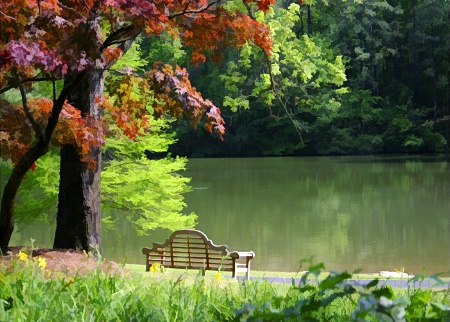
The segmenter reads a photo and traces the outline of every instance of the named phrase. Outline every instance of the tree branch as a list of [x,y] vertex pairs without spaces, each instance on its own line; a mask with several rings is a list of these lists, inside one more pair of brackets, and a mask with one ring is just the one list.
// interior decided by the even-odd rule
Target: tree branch
[[187,8],[189,4],[188,2],[188,4],[182,12],[176,13],[168,16],[169,19],[172,19],[176,17],[188,14],[192,14],[201,13],[207,10],[213,6],[220,3],[221,1],[222,0],[218,0],[213,2],[212,2],[202,8],[195,10],[188,10]]
[[12,84],[8,86],[1,89],[0,90],[0,95],[14,88],[18,87],[23,84],[29,82],[49,81],[53,80],[53,78],[49,77],[50,78],[44,77],[42,78],[27,78],[17,82],[15,82]]
[[7,18],[10,19],[18,21],[17,20],[17,19],[4,13],[5,12],[0,11],[0,15],[1,14]]
[[44,131],[40,125],[36,120],[31,112],[27,103],[26,91],[22,83],[20,86],[19,84],[19,89],[21,94],[22,100],[22,105],[26,115],[32,126],[35,132],[37,137],[41,140],[43,140]]
[[129,25],[129,26],[124,27],[117,30],[111,33],[104,42],[100,50],[102,52],[107,48],[112,45],[117,44],[121,44],[131,39],[133,39],[133,40],[139,35],[142,30],[141,28],[137,28],[133,25]]
[[52,90],[53,98],[52,96],[53,101],[53,105],[57,104],[56,103],[56,83],[54,79],[53,78],[52,85]]
[[[122,52],[122,56],[127,52],[135,40],[139,35],[142,31],[142,28],[138,28],[130,29],[130,30],[128,34],[128,38],[120,40],[121,41],[118,40],[113,43],[119,45],[118,48],[120,48]],[[109,61],[109,62],[103,66],[104,69],[108,69],[118,60]],[[101,50],[102,50],[106,49],[105,45],[103,45]],[[110,42],[108,46],[113,44]]]
[[59,1],[58,5],[66,9],[67,10],[71,11],[77,14],[81,17],[84,18],[83,14],[79,12],[73,8],[67,6],[61,3],[61,1]]
[[251,10],[249,3],[248,3],[244,1],[243,2],[243,3],[245,6],[247,10],[247,12],[249,16],[252,20],[256,20],[256,18],[254,16],[252,11]]
[[75,77],[69,84],[65,84],[59,95],[55,101],[45,129],[45,133],[44,138],[47,144],[51,141],[51,137],[58,122],[60,113],[69,94],[72,90],[78,86],[83,78],[86,74],[86,69],[84,71],[77,73]]

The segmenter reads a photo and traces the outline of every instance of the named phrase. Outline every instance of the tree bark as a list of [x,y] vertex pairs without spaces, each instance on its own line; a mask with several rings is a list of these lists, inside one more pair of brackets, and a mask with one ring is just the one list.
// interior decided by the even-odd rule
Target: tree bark
[[[100,220],[101,216],[100,203],[100,175],[101,151],[100,147],[91,147],[89,158],[95,161],[94,167],[83,161],[75,147],[68,145],[62,148],[61,157],[60,180],[56,229],[54,243],[54,248],[75,249],[90,251],[95,250],[101,253],[101,225]],[[103,72],[100,68],[89,72],[80,85],[68,98],[69,102],[79,109],[87,117],[99,117],[99,111],[95,99],[103,94]]]

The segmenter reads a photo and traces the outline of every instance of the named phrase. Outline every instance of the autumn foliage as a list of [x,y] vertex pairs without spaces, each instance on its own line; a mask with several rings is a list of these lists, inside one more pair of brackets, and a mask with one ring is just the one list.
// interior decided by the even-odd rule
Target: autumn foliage
[[[206,113],[206,127],[210,132],[215,131],[220,135],[224,133],[224,122],[220,114],[220,110],[209,101],[203,98],[190,83],[186,69],[178,67],[174,68],[170,65],[157,63],[154,68],[142,76],[138,76],[131,72],[126,74],[108,86],[108,94],[102,102],[104,109],[109,112],[113,121],[122,129],[124,134],[131,138],[148,129],[149,121],[148,108],[151,107],[156,117],[163,117],[166,113],[176,118],[185,115],[191,118],[194,123],[199,123]],[[134,92],[136,88],[142,89],[142,95],[128,95]]]
[[[92,146],[100,146],[104,143],[102,135],[102,124],[97,118],[82,117],[81,112],[71,105],[66,102],[60,114],[59,120],[52,137],[52,143],[56,146],[62,146],[65,144],[71,144],[75,146],[85,162],[93,162],[93,160],[86,159]],[[31,127],[29,120],[23,110],[17,106],[4,102],[0,111],[0,127],[2,130],[0,133],[0,146],[2,157],[6,159],[10,159],[14,164],[18,162],[23,153],[30,145],[33,139]],[[29,99],[28,104],[31,113],[40,128],[44,128],[49,117],[54,103],[48,98]],[[22,124],[26,126],[16,126]]]
[[[247,42],[253,42],[267,52],[272,48],[267,27],[229,5],[225,8],[218,2],[179,0],[163,0],[152,2],[145,0],[78,0],[74,1],[62,0],[15,0],[2,3],[0,9],[1,28],[0,39],[0,93],[22,86],[28,92],[32,92],[34,81],[44,81],[53,82],[87,70],[99,68],[109,69],[124,53],[124,43],[132,41],[138,36],[156,36],[164,31],[181,38],[184,44],[192,48],[191,60],[197,64],[206,60],[206,53],[218,61],[222,49],[227,46],[239,46]],[[190,83],[186,69],[156,63],[154,69],[143,75],[137,75],[131,70],[126,70],[116,83],[109,85],[110,96],[99,95],[94,102],[131,138],[146,130],[150,115],[147,106],[150,101],[155,115],[160,116],[167,114],[177,117],[187,115],[196,123],[205,118],[207,130],[223,134],[224,128],[219,108],[203,98]],[[16,163],[34,140],[39,139],[35,126],[44,130],[56,97],[52,98],[28,99],[25,108],[23,103],[13,105],[5,100],[1,100],[0,141],[1,156]],[[54,145],[74,144],[82,156],[87,156],[91,146],[103,145],[103,130],[104,120],[79,111],[66,100],[59,115],[59,122],[50,140]],[[247,10],[267,10],[273,1],[252,1],[244,0]],[[133,95],[138,90],[142,95]]]

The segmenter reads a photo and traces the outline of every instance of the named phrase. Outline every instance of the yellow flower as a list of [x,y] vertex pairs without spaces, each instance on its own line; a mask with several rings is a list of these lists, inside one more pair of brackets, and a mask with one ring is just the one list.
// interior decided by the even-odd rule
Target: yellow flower
[[153,272],[159,272],[161,269],[161,264],[159,263],[153,263],[150,268],[150,271]]
[[215,277],[215,278],[217,281],[221,281],[223,277],[222,276],[220,272],[216,272]]
[[39,267],[46,268],[47,262],[46,264],[46,259],[42,257],[37,257],[37,260],[39,264],[38,265]]
[[66,280],[66,285],[65,283],[64,287],[67,287],[75,282],[75,280],[73,277],[71,278],[67,281]]
[[26,261],[28,257],[29,256],[25,253],[21,251],[20,251],[18,255],[20,260],[22,261]]

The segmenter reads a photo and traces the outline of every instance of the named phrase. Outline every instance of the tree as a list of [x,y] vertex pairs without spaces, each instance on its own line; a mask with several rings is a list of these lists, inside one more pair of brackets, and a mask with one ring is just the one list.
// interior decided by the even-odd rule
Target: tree
[[[215,101],[223,101],[223,114],[227,121],[227,132],[222,146],[227,146],[218,152],[223,154],[225,149],[230,153],[247,156],[274,155],[292,155],[303,149],[308,142],[308,133],[314,125],[315,120],[330,119],[330,115],[335,115],[339,105],[339,97],[347,90],[341,87],[346,79],[343,60],[330,46],[325,37],[300,35],[296,31],[301,18],[299,4],[292,3],[287,8],[273,7],[265,15],[256,14],[254,18],[270,26],[270,35],[273,43],[272,56],[268,55],[252,44],[247,44],[238,50],[232,48],[225,53],[226,62],[219,71],[209,64],[196,73],[190,72],[194,80],[202,92],[215,93]],[[195,153],[215,153],[210,146],[207,151],[200,150],[208,143],[201,137],[203,141],[195,147]],[[187,144],[180,138],[180,144],[184,149]]]
[[[328,1],[316,7],[322,14],[314,30],[328,34],[333,46],[339,49],[347,62],[347,85],[350,89],[350,95],[341,101],[341,108],[336,122],[330,127],[329,137],[335,137],[333,146],[323,152],[344,153],[413,153],[444,152],[445,144],[443,122],[439,122],[445,114],[446,77],[448,45],[444,39],[449,36],[446,20],[447,1],[402,1],[368,0],[357,2]],[[366,95],[370,90],[370,98]]]
[[[2,252],[6,252],[14,226],[14,200],[23,177],[39,158],[47,152],[51,142],[62,147],[57,223],[54,247],[90,249],[96,247],[101,248],[100,229],[100,173],[101,149],[106,126],[101,115],[107,111],[120,129],[131,138],[140,135],[139,130],[147,131],[148,117],[147,102],[152,99],[155,113],[159,117],[169,113],[175,116],[187,114],[197,121],[206,115],[208,130],[223,132],[223,123],[219,109],[203,98],[190,84],[186,69],[160,64],[144,75],[135,75],[132,70],[126,68],[116,86],[111,86],[112,98],[103,95],[104,74],[130,47],[137,37],[150,37],[159,35],[164,31],[182,40],[183,44],[192,48],[191,55],[192,62],[199,63],[205,60],[204,52],[215,52],[215,58],[220,59],[220,50],[227,46],[241,46],[248,42],[254,43],[269,53],[271,44],[267,28],[239,10],[239,4],[203,1],[165,1],[151,2],[147,0],[59,1],[16,0],[2,3],[0,11],[1,23],[0,64],[1,94],[16,88],[20,90],[22,101],[19,107],[2,100],[1,147],[2,157],[13,161],[14,167],[3,192],[0,216],[0,244]],[[37,82],[50,82],[53,86],[53,97],[29,100],[27,95]],[[245,1],[245,6],[253,12],[259,10],[266,11],[271,4],[270,0]],[[141,95],[132,95],[132,87],[141,88]]]

